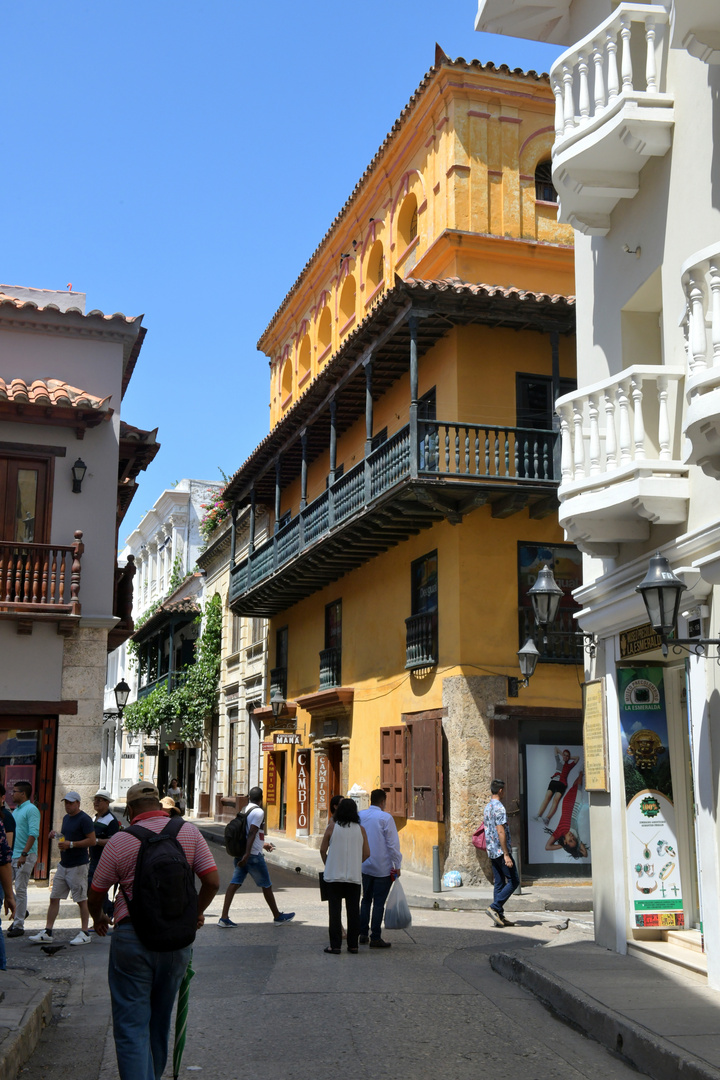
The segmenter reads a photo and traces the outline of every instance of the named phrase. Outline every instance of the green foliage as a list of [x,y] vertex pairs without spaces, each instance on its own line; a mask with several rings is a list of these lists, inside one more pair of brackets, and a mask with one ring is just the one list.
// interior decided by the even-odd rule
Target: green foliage
[[[155,613],[159,608],[163,601],[163,597],[161,597],[146,610],[135,622],[134,627],[135,632],[141,628]],[[139,644],[131,638],[126,642],[126,652],[128,658],[136,668],[139,663]]]
[[168,588],[168,595],[172,594],[186,579],[189,575],[183,574],[181,569],[182,565],[181,555],[177,554],[174,560]]
[[196,646],[194,662],[185,668],[185,679],[182,685],[171,691],[163,684],[146,697],[128,706],[124,714],[125,727],[133,733],[156,733],[162,725],[167,729],[179,723],[178,735],[183,741],[196,742],[202,738],[206,719],[216,708],[219,685],[222,627],[222,606],[220,596],[216,593],[206,604],[204,615],[196,620],[203,623],[203,630]]

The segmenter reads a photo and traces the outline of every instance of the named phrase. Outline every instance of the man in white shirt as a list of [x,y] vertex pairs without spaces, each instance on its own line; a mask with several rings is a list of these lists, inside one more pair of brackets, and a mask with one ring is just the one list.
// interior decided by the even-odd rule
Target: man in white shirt
[[371,791],[371,804],[369,808],[360,812],[360,822],[365,829],[371,856],[362,863],[362,877],[363,893],[360,912],[360,933],[359,942],[365,944],[369,942],[370,948],[388,948],[392,943],[382,940],[381,933],[385,904],[393,881],[400,876],[401,855],[397,830],[393,817],[385,811],[386,793],[382,788]]
[[273,922],[278,925],[291,921],[296,914],[279,912],[274,896],[263,850],[274,851],[274,844],[265,842],[264,825],[264,812],[262,808],[263,792],[259,786],[249,791],[249,802],[245,810],[247,826],[247,846],[243,857],[234,859],[235,871],[225,894],[222,913],[217,925],[226,928],[232,928],[238,925],[228,917],[232,900],[238,888],[242,886],[248,874],[261,889],[265,899],[273,915]]

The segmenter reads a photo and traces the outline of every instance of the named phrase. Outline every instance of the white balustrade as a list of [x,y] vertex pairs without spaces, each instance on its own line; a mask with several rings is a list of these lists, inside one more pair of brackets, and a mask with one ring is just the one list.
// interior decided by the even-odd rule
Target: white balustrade
[[[622,2],[615,12],[582,41],[563,54],[551,68],[550,78],[556,102],[555,123],[556,145],[586,127],[615,103],[618,97],[626,97],[640,93],[657,94],[659,90],[657,54],[664,44],[664,34],[669,14],[664,6]],[[637,57],[644,55],[643,73],[633,70],[633,53]],[[618,70],[618,49],[620,49],[620,65]]]
[[676,405],[677,393],[671,399],[670,384],[678,384],[685,375],[684,368],[644,365],[636,365],[622,371],[619,375],[560,398],[555,406],[561,422],[561,493],[572,484],[603,486],[636,471],[664,472],[661,463],[679,459],[679,452],[674,452],[672,433],[675,427],[670,412]]
[[685,433],[692,447],[688,460],[701,466],[708,475],[720,478],[720,244],[715,244],[691,256],[682,267],[681,281],[685,297],[685,309],[680,323],[684,333],[688,370],[686,393],[688,405],[685,416]]

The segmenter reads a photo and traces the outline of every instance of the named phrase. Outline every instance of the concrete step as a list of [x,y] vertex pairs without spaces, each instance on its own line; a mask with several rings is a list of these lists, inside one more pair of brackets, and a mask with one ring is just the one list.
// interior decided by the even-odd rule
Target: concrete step
[[693,929],[675,930],[664,930],[662,933],[662,939],[676,947],[686,949],[696,953],[703,954],[704,950],[703,935],[701,931]]
[[628,953],[634,955],[641,956],[643,959],[676,966],[686,974],[702,982],[707,982],[707,959],[705,955],[666,941],[658,940],[636,940],[628,943]]

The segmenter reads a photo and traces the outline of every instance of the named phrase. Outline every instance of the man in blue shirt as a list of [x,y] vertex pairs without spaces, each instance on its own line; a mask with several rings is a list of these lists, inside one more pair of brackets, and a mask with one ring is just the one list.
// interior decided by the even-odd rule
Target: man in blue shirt
[[486,913],[497,926],[502,927],[515,925],[504,917],[504,903],[519,886],[519,878],[512,854],[511,837],[506,811],[501,799],[504,789],[504,781],[496,779],[491,782],[491,798],[485,807],[483,816],[488,856],[492,864],[494,877],[494,902],[486,909]]
[[400,876],[401,855],[397,830],[393,817],[385,811],[386,793],[382,788],[371,791],[371,806],[359,814],[361,825],[365,828],[371,856],[362,863],[362,879],[363,893],[360,912],[360,930],[359,943],[369,943],[371,948],[388,948],[392,943],[382,940],[381,933],[385,904],[393,881]]
[[29,781],[19,780],[13,785],[13,793],[15,829],[12,864],[14,874],[16,907],[13,923],[7,932],[8,937],[22,936],[24,932],[24,922],[27,909],[27,889],[37,858],[37,843],[40,827],[40,810],[31,802],[32,786]]

